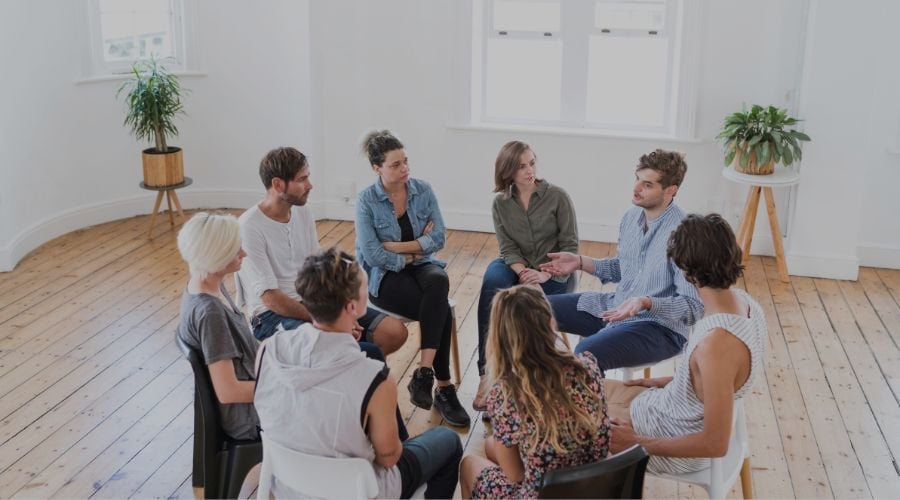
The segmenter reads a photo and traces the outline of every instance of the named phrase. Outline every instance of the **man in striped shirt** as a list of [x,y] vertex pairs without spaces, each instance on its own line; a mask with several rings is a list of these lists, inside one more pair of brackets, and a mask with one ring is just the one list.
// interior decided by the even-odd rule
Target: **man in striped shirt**
[[677,355],[684,345],[690,328],[703,314],[703,307],[694,286],[686,281],[683,273],[667,257],[667,243],[670,235],[686,215],[673,201],[688,167],[680,153],[658,149],[641,157],[636,168],[631,209],[626,212],[620,223],[616,257],[598,259],[566,252],[548,254],[551,259],[540,268],[555,275],[564,275],[580,270],[593,274],[604,283],[618,283],[616,292],[589,292],[548,296],[560,330],[585,337],[576,347],[576,352],[591,351],[602,369],[636,366],[658,362]]

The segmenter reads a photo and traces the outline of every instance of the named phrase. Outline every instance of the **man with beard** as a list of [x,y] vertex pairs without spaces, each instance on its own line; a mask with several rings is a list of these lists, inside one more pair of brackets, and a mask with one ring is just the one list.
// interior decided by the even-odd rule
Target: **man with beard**
[[540,268],[555,275],[567,275],[579,269],[592,274],[605,283],[618,283],[615,292],[589,292],[548,296],[560,330],[585,337],[576,347],[576,352],[590,351],[597,358],[599,366],[604,370],[655,363],[677,355],[685,343],[690,328],[702,315],[704,309],[694,286],[686,281],[683,272],[667,258],[667,243],[670,235],[686,215],[673,201],[688,168],[681,153],[658,149],[640,157],[636,170],[631,207],[620,221],[617,256],[598,259],[566,252],[548,254],[551,259]]
[[[239,300],[243,299],[248,305],[254,336],[260,341],[276,333],[280,327],[285,330],[291,330],[312,319],[293,285],[306,257],[320,251],[314,218],[306,204],[312,188],[309,165],[305,155],[293,147],[281,147],[268,152],[260,162],[259,173],[266,191],[266,198],[240,215],[241,235],[244,250],[247,254],[243,267],[237,274]],[[359,320],[354,333],[362,349],[370,357],[383,360],[383,355],[392,353],[402,346],[408,335],[405,324],[369,308]]]

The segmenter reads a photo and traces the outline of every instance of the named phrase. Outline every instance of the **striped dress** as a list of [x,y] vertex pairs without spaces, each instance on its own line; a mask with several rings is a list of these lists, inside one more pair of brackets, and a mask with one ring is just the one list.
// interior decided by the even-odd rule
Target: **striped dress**
[[[749,305],[750,311],[749,317],[723,313],[706,316],[696,323],[676,370],[673,380],[663,388],[653,388],[644,392],[632,401],[629,409],[635,434],[657,438],[682,436],[703,431],[704,406],[695,393],[690,374],[690,357],[695,347],[717,328],[725,329],[745,343],[751,355],[750,373],[746,381],[734,395],[735,400],[742,398],[750,391],[756,376],[762,373],[767,334],[765,318],[759,304],[743,290],[732,288]],[[681,458],[652,456],[647,468],[658,473],[682,473],[700,470],[709,466],[709,458]]]

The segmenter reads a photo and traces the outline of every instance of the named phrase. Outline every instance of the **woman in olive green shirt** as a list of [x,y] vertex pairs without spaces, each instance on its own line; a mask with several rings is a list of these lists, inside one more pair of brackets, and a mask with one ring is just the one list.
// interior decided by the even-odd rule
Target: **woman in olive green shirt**
[[500,249],[500,257],[489,264],[483,278],[478,307],[479,351],[478,367],[482,382],[473,405],[479,412],[484,410],[485,362],[485,346],[492,298],[497,291],[518,284],[538,284],[547,295],[566,293],[570,284],[574,285],[574,276],[555,277],[539,270],[539,265],[549,260],[547,254],[551,252],[578,252],[578,239],[574,206],[564,189],[536,177],[536,156],[528,144],[520,141],[510,141],[502,147],[495,162],[495,197],[492,209],[494,226]]

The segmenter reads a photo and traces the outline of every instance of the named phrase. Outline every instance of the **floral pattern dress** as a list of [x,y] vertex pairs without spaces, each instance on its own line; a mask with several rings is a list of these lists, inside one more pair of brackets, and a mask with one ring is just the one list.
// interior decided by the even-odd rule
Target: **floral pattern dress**
[[[600,431],[594,441],[588,442],[588,436],[584,432],[574,440],[570,437],[564,439],[563,444],[567,451],[559,454],[548,444],[528,455],[520,449],[520,457],[524,466],[524,480],[520,483],[511,483],[498,465],[483,470],[476,481],[472,494],[472,498],[537,498],[544,474],[551,470],[580,465],[597,461],[607,456],[609,443],[609,421],[602,381],[603,375],[592,353],[586,352],[577,356],[589,371],[591,380],[587,388],[575,382],[571,369],[567,370],[566,379],[574,401],[596,417]],[[539,432],[541,423],[536,423],[530,418],[523,421],[514,402],[504,397],[499,385],[495,384],[490,391],[486,400],[488,414],[491,420],[494,438],[506,447],[516,446],[525,441],[524,437]],[[600,405],[588,398],[588,389],[599,396]]]

